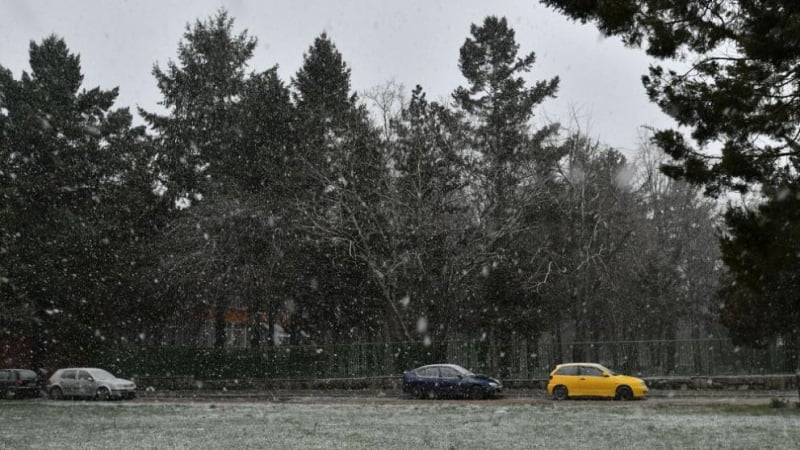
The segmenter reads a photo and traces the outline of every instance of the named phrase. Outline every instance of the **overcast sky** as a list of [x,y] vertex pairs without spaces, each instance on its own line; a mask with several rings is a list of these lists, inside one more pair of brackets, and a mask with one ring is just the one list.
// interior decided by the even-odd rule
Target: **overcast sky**
[[10,69],[17,79],[23,70],[28,70],[28,43],[54,33],[64,38],[72,52],[80,54],[86,87],[121,88],[117,106],[140,106],[147,110],[156,110],[160,95],[151,72],[154,62],[164,67],[168,59],[176,59],[177,46],[187,23],[213,15],[217,9],[224,6],[235,20],[236,31],[246,30],[259,41],[249,68],[260,72],[278,63],[281,76],[287,83],[301,64],[304,53],[320,33],[326,31],[352,69],[352,87],[360,92],[393,79],[410,90],[419,83],[433,100],[446,97],[464,81],[458,70],[458,54],[472,23],[481,23],[487,15],[505,16],[514,29],[522,52],[535,52],[538,60],[528,78],[532,82],[558,75],[561,79],[558,99],[549,100],[539,109],[538,118],[569,125],[576,110],[583,130],[632,156],[642,125],[670,126],[674,123],[647,100],[640,78],[651,61],[641,50],[624,48],[616,39],[603,39],[592,25],[575,24],[532,0],[261,0],[0,0],[0,65]]

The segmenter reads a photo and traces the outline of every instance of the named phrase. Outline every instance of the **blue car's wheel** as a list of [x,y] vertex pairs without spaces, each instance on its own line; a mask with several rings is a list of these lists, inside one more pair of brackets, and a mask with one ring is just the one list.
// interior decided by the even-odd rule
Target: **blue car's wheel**
[[469,391],[469,398],[474,400],[478,400],[483,399],[486,397],[485,393],[481,387],[477,386],[473,386]]
[[411,391],[411,395],[416,398],[419,399],[424,399],[426,398],[426,394],[424,390],[420,387],[414,387]]

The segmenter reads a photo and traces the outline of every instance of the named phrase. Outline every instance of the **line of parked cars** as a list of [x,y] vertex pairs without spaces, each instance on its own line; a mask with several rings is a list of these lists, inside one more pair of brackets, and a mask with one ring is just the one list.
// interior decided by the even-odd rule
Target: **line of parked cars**
[[[0,398],[11,399],[45,395],[54,400],[69,398],[84,398],[101,400],[120,399],[132,399],[136,397],[136,384],[132,381],[118,378],[103,369],[93,368],[64,368],[58,370],[44,382],[39,373],[26,369],[0,369]],[[556,366],[550,374],[546,391],[555,400],[565,400],[571,398],[611,398],[619,400],[629,400],[645,398],[648,392],[648,387],[643,379],[616,373],[597,363],[564,363]],[[482,399],[500,396],[503,391],[503,384],[499,379],[474,373],[458,365],[452,364],[431,364],[403,372],[402,390],[416,398],[460,397],[474,399]]]
[[134,382],[116,377],[107,371],[99,368],[63,368],[56,371],[45,381],[45,377],[34,371],[26,369],[0,369],[0,397],[7,399],[40,397],[45,396],[55,400],[70,398],[95,399],[100,401],[115,399],[132,399],[136,397],[136,386]]
[[[648,392],[648,388],[644,380],[635,377],[619,374],[599,364],[593,363],[564,363],[556,366],[550,374],[546,391],[555,400],[565,400],[571,398],[612,398],[618,400],[629,400],[645,398]],[[459,397],[474,399],[492,398],[501,395],[503,388],[502,382],[496,378],[475,374],[460,366],[452,364],[434,364],[420,367],[404,372],[403,379],[403,391],[416,398]]]

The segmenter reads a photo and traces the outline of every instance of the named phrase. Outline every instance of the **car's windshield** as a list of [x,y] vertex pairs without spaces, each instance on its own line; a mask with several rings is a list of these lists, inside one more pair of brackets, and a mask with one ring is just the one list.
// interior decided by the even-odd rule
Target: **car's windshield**
[[472,372],[462,367],[455,367],[461,375],[469,377],[474,376],[476,375]]
[[607,368],[607,367],[597,364],[598,368],[599,368],[605,372],[606,372],[613,376],[618,375],[620,375],[619,374],[610,369]]
[[104,370],[100,369],[93,369],[89,371],[92,376],[97,380],[112,380],[116,378],[115,376]]

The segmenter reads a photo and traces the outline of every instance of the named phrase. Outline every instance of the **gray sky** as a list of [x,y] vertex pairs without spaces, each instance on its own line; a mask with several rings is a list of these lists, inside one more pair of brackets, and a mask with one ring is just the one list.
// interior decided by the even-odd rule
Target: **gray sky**
[[487,15],[505,16],[514,29],[522,52],[535,52],[538,60],[528,78],[532,82],[558,75],[561,79],[559,98],[546,101],[538,112],[539,119],[575,124],[572,112],[576,110],[580,127],[602,141],[632,155],[642,125],[670,126],[674,123],[647,99],[640,80],[651,60],[640,50],[624,48],[616,39],[603,39],[592,25],[575,24],[532,0],[327,0],[23,0],[0,0],[0,64],[13,71],[15,78],[28,69],[28,44],[54,33],[64,38],[72,52],[80,54],[86,87],[121,88],[117,106],[140,106],[147,110],[156,110],[160,95],[150,70],[155,62],[163,67],[168,60],[176,58],[177,46],[187,23],[212,15],[223,5],[234,19],[237,31],[246,30],[260,42],[249,68],[261,71],[278,63],[281,76],[287,83],[302,62],[303,55],[318,34],[326,30],[352,69],[352,87],[360,92],[393,79],[410,90],[419,83],[433,100],[446,97],[464,81],[458,70],[458,53],[473,23],[481,23]]

